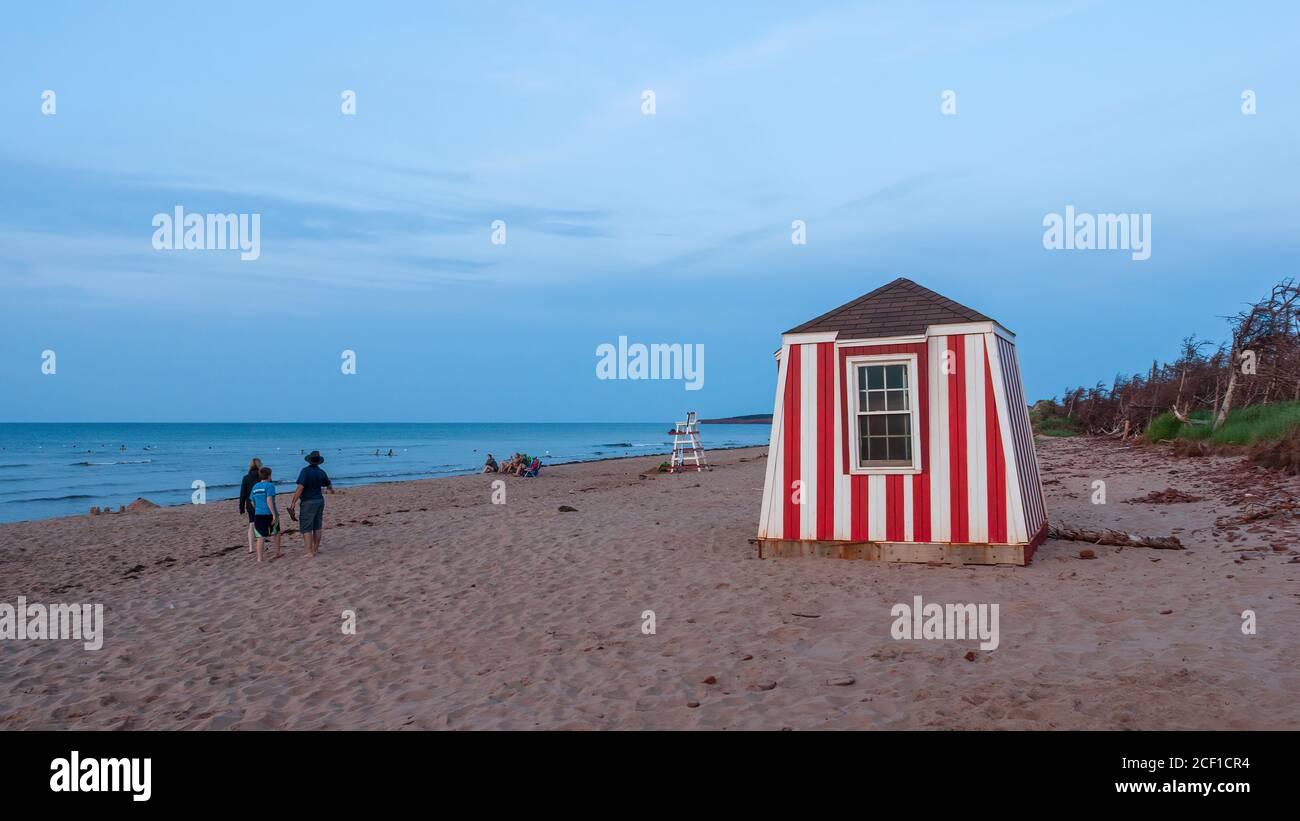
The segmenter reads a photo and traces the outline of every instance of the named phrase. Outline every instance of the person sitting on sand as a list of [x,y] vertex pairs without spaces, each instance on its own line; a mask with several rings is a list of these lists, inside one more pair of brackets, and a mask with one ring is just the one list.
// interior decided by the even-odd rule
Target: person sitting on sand
[[250,492],[250,500],[255,508],[254,527],[256,535],[255,550],[257,563],[263,562],[263,544],[266,539],[274,537],[275,558],[281,558],[281,537],[275,485],[271,482],[272,468],[264,466],[260,468],[259,475],[260,481],[255,484]]
[[499,471],[499,467],[498,464],[490,452],[488,453],[482,472],[485,473],[495,473]]
[[319,551],[322,537],[324,501],[322,489],[328,490],[331,494],[335,493],[330,479],[323,469],[319,467],[325,460],[318,451],[314,451],[305,457],[309,465],[301,470],[297,480],[297,486],[289,507],[290,514],[294,517],[297,504],[301,500],[300,530],[303,536],[305,547],[309,557],[314,557]]
[[242,480],[239,498],[239,511],[241,515],[247,514],[247,552],[251,555],[254,551],[254,526],[255,508],[249,498],[250,490],[260,479],[260,470],[262,463],[260,459],[255,457],[250,462],[247,472]]

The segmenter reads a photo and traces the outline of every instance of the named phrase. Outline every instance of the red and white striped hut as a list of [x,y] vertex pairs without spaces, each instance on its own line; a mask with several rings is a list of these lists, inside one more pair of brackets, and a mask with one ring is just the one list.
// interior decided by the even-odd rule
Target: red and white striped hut
[[1025,565],[1046,535],[1047,519],[1013,334],[993,320],[902,277],[785,333],[778,357],[778,379],[758,539],[760,557],[817,555],[886,560]]

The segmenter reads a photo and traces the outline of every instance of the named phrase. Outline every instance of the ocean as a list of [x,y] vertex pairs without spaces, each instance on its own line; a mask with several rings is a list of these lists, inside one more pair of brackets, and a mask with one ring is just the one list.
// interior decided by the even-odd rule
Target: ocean
[[[323,467],[339,487],[477,473],[489,451],[500,461],[518,451],[541,457],[544,465],[671,452],[670,423],[124,423],[36,424],[0,423],[0,523],[86,514],[92,506],[117,508],[142,497],[161,505],[191,503],[195,480],[204,482],[208,502],[235,498],[249,461],[256,456],[273,469],[276,484],[291,491],[305,454],[318,449],[326,460]],[[706,449],[769,444],[769,424],[702,425],[701,438]]]

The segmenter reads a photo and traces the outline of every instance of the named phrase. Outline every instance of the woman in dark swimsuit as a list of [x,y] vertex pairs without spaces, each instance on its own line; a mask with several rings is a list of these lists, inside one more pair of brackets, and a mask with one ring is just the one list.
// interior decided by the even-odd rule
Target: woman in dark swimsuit
[[255,507],[249,498],[252,487],[260,480],[259,474],[262,463],[259,458],[253,458],[250,462],[248,470],[241,483],[241,488],[239,498],[239,512],[247,515],[247,537],[248,553],[253,553],[254,537],[254,525]]

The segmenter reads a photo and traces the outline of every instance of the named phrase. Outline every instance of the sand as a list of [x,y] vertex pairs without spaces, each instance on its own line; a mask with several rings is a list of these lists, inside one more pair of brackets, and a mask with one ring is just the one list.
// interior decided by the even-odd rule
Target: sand
[[[103,603],[106,623],[103,649],[88,652],[76,641],[0,641],[0,729],[820,729],[1300,729],[1296,518],[1291,512],[1234,528],[1214,523],[1272,500],[1300,497],[1300,482],[1226,458],[1176,459],[1164,448],[1127,448],[1113,441],[1039,440],[1050,515],[1055,522],[1181,537],[1188,551],[1097,547],[1095,560],[1079,559],[1080,543],[1048,541],[1028,568],[903,565],[826,559],[758,560],[752,544],[765,464],[764,447],[711,453],[712,473],[641,478],[659,457],[548,467],[539,480],[507,479],[506,505],[492,505],[490,477],[474,476],[347,489],[328,499],[323,552],[308,560],[296,535],[286,538],[287,558],[259,566],[244,552],[244,521],[232,502],[0,526],[0,601]],[[982,652],[973,640],[894,641],[890,608],[918,595],[928,602],[1000,604],[1000,647]],[[1204,498],[1192,503],[1135,504],[1124,501],[1171,487]],[[1107,482],[1107,504],[1091,504],[1094,479]],[[1258,634],[1243,635],[1241,613],[1257,613]],[[346,609],[356,612],[356,635],[342,632]],[[655,635],[641,632],[645,610],[655,611]]]

